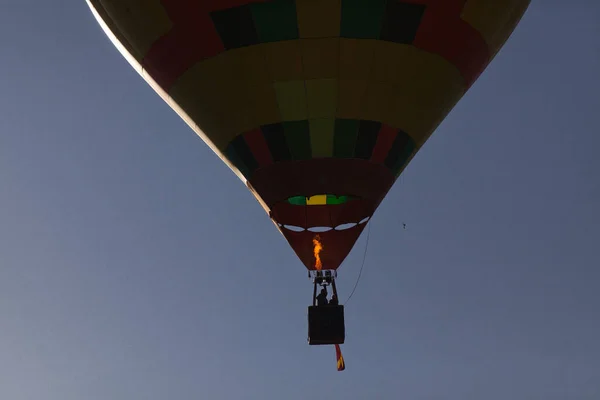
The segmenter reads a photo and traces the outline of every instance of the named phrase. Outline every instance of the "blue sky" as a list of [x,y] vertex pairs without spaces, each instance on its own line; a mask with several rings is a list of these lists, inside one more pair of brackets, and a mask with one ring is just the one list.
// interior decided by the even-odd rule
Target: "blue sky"
[[[346,372],[336,373],[334,348],[306,345],[306,309],[312,290],[304,268],[245,187],[157,95],[134,72],[101,31],[84,2],[21,0],[4,5],[0,14],[0,185],[0,398],[13,400],[243,399],[304,399],[312,397],[355,399],[462,400],[597,399],[600,394],[600,274],[597,249],[600,242],[600,119],[600,3],[589,0],[535,0],[508,44],[411,163],[372,219],[366,266],[358,288],[347,308]],[[366,238],[364,234],[340,271],[340,299],[346,299],[358,275]]]

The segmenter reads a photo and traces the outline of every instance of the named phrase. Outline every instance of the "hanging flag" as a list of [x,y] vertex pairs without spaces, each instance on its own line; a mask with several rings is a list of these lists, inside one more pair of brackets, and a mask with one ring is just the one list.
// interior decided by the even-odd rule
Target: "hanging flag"
[[343,356],[341,352],[340,346],[337,344],[335,344],[336,353],[337,363],[337,369],[338,371],[342,371],[345,370],[345,364]]

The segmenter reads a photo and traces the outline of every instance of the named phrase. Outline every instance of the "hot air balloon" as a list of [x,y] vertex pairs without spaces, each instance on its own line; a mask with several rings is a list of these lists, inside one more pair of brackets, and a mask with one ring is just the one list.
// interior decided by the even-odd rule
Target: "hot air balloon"
[[[313,303],[317,285],[334,286],[338,268],[400,174],[461,97],[469,89],[508,39],[531,0],[86,0],[107,35],[136,70],[249,188],[307,269],[315,284]],[[343,306],[336,305],[325,316],[313,305],[310,325],[316,324],[308,341],[313,344],[338,344],[344,341]],[[321,329],[329,321],[335,328]]]

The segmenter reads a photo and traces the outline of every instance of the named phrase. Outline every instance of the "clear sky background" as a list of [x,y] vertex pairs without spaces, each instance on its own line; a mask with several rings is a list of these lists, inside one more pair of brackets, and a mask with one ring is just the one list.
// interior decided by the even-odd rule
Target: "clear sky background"
[[[347,307],[346,372],[336,372],[334,347],[308,347],[306,312],[312,289],[304,268],[244,185],[140,78],[106,38],[83,1],[2,0],[0,16],[0,398],[8,400],[254,399],[561,400],[597,400],[600,396],[600,120],[600,2],[593,0],[535,0],[505,48],[418,154],[373,217],[365,269],[357,291]],[[358,275],[366,240],[366,230],[339,272],[340,299],[345,301]]]

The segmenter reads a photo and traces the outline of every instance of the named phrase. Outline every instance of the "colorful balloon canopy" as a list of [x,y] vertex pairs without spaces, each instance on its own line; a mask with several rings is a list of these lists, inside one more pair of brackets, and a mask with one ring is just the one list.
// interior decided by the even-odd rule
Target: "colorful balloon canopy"
[[320,257],[324,269],[337,269],[354,245],[367,222],[404,168],[505,43],[527,8],[530,0],[117,0],[88,0],[90,7],[108,35],[137,71],[249,187],[308,270],[315,268],[314,242],[316,234],[322,246]]

